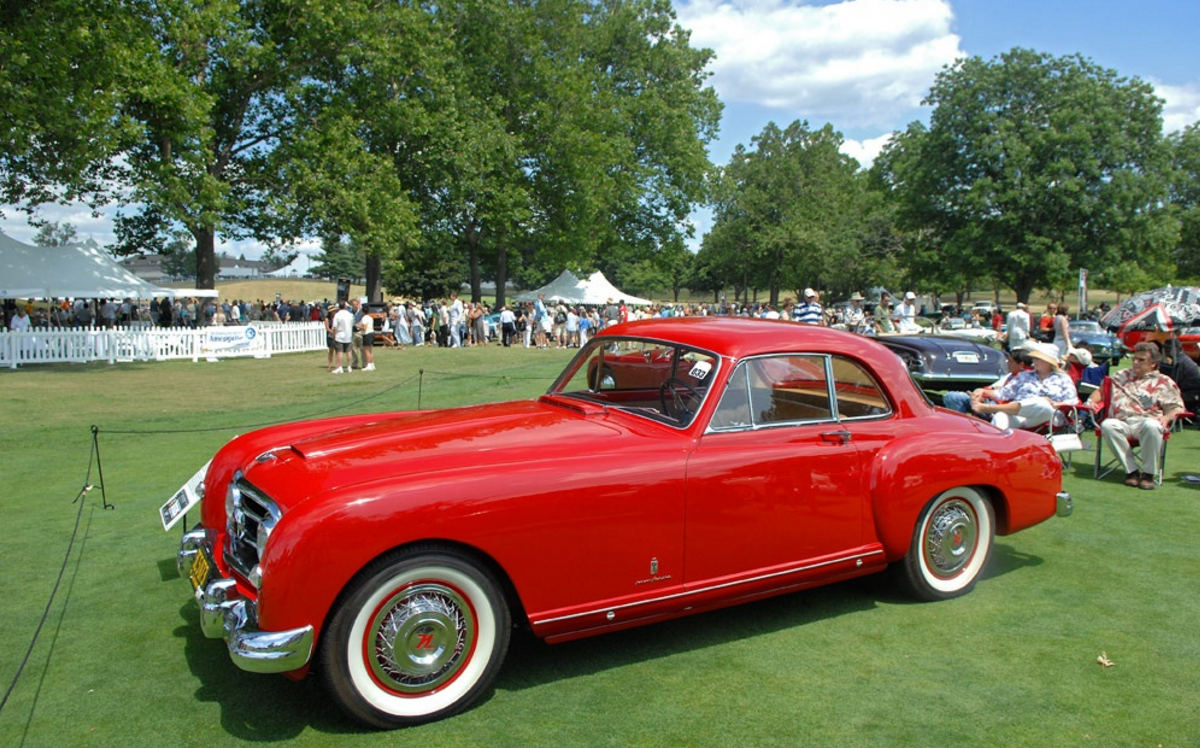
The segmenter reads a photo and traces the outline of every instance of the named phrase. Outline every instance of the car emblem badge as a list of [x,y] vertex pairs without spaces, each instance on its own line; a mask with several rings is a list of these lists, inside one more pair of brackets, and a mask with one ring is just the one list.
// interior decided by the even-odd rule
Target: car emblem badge
[[651,575],[657,575],[659,567],[658,558],[652,558],[650,566],[650,571]]

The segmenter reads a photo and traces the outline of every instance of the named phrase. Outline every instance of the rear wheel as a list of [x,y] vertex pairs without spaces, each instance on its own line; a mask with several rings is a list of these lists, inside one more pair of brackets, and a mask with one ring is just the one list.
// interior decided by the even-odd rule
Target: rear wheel
[[960,487],[941,493],[927,504],[916,525],[910,547],[901,567],[902,579],[915,597],[925,600],[944,600],[965,594],[973,588],[988,560],[993,544],[995,530],[994,513],[990,503],[978,490],[967,487]]
[[448,552],[426,551],[386,559],[369,568],[337,608],[323,639],[321,670],[328,689],[340,706],[355,718],[373,727],[390,728],[427,722],[450,716],[468,707],[488,689],[499,670],[507,650],[510,631],[510,613],[498,585],[490,574],[466,559]]

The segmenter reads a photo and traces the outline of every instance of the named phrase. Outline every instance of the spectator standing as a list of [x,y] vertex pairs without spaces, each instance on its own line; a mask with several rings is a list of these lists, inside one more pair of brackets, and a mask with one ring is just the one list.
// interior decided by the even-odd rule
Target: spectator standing
[[896,306],[893,315],[897,331],[902,334],[912,334],[919,333],[920,329],[915,320],[917,315],[916,302],[916,295],[913,291],[909,291],[905,295],[902,303]]
[[485,346],[488,344],[488,335],[486,315],[487,309],[480,303],[472,303],[472,335],[476,345]]
[[515,314],[508,305],[502,307],[498,319],[501,329],[502,347],[510,347],[513,339],[516,333],[516,323],[517,319]]
[[1037,339],[1046,342],[1051,342],[1054,338],[1054,321],[1057,309],[1057,305],[1051,301],[1039,319],[1038,324],[1037,331],[1034,335]]
[[[1125,485],[1152,491],[1156,486],[1155,478],[1164,435],[1173,421],[1184,409],[1181,393],[1176,383],[1160,371],[1162,353],[1153,343],[1143,341],[1135,345],[1131,367],[1111,375],[1111,402],[1107,404],[1107,417],[1100,423],[1103,442],[1120,461],[1126,472]],[[1136,438],[1141,446],[1139,463],[1134,457],[1129,442],[1130,437]],[[1101,404],[1104,390],[1097,390],[1089,400],[1094,404]]]
[[365,368],[363,345],[363,329],[361,325],[364,314],[361,298],[356,297],[350,300],[350,310],[353,320],[351,347],[350,366],[347,367],[347,371],[352,371],[355,366],[361,370]]
[[608,299],[604,312],[604,326],[607,327],[620,323],[620,309],[612,299]]
[[9,325],[10,330],[14,332],[28,332],[31,328],[31,321],[24,305],[18,305],[15,315],[12,318]]
[[794,321],[805,324],[816,325],[820,325],[824,323],[823,315],[823,311],[818,299],[817,293],[811,288],[806,288],[803,293],[805,301],[796,307],[793,317]]
[[327,348],[328,352],[327,371],[332,373],[334,368],[333,364],[338,350],[335,340],[335,331],[333,324],[334,313],[326,313],[324,320],[324,324],[327,334]]
[[375,337],[375,318],[370,314],[369,309],[360,306],[354,341],[355,345],[360,346],[359,354],[363,363],[362,371],[375,371],[373,356]]
[[450,296],[450,302],[448,310],[448,319],[450,342],[450,348],[458,348],[462,347],[462,330],[461,326],[464,320],[464,307],[456,292],[452,292]]
[[421,346],[425,344],[425,323],[424,310],[420,307],[416,305],[411,305],[406,302],[405,306],[411,338],[414,346]]
[[1057,313],[1053,320],[1054,332],[1054,343],[1058,348],[1060,358],[1065,359],[1067,355],[1073,346],[1071,342],[1069,323],[1069,309],[1067,303],[1057,305]]
[[1031,319],[1027,309],[1027,305],[1023,302],[1018,302],[1015,308],[1007,316],[1007,340],[1009,348],[1020,348],[1029,340],[1030,334]]
[[566,338],[566,343],[567,347],[579,347],[579,332],[580,318],[574,307],[567,309],[565,324]]
[[552,336],[556,344],[556,348],[561,349],[567,347],[567,339],[566,328],[568,315],[566,306],[561,302],[554,307],[553,331]]
[[845,316],[845,322],[847,330],[857,333],[863,333],[866,316],[861,304],[864,298],[860,293],[856,291],[851,295],[850,299],[851,305],[846,309]]
[[339,302],[337,312],[333,317],[332,328],[334,332],[335,347],[337,352],[338,366],[333,370],[332,374],[341,374],[350,367],[344,368],[353,340],[354,334],[354,314],[346,306],[346,302]]
[[539,294],[535,302],[532,321],[533,325],[533,332],[535,339],[537,348],[544,349],[548,347],[545,324],[548,319],[549,313],[546,306],[544,294]]

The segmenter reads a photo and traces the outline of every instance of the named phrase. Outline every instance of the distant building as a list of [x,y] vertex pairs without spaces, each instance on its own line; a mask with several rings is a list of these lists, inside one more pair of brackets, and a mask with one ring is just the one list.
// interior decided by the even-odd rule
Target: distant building
[[[276,268],[274,265],[267,262],[218,256],[217,260],[218,266],[216,277],[227,279],[237,278],[241,279],[262,277]],[[156,254],[129,256],[119,261],[122,266],[144,279],[155,283],[171,280],[171,276],[163,271],[164,256]]]

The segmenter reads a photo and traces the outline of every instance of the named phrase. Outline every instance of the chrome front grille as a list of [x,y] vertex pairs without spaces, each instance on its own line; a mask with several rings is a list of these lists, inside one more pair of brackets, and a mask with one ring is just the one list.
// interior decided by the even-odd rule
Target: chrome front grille
[[275,502],[246,480],[239,471],[229,485],[226,497],[227,544],[224,555],[228,563],[257,587],[260,580],[259,563],[269,535],[282,515]]

